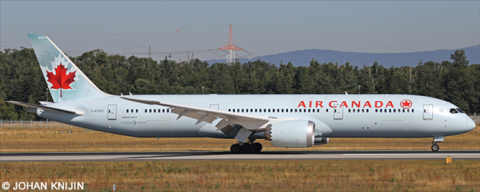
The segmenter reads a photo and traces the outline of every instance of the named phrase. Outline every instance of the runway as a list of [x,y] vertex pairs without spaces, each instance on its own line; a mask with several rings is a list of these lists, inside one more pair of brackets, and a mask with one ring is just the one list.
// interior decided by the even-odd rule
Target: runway
[[360,159],[380,159],[387,160],[410,159],[444,159],[449,156],[453,159],[480,160],[480,151],[441,151],[437,152],[425,151],[266,151],[259,154],[232,154],[229,152],[205,151],[190,151],[186,152],[119,152],[77,153],[0,153],[0,162],[25,162],[32,161],[36,162],[49,161],[150,161],[154,160],[171,161],[211,160],[302,160],[337,160]]

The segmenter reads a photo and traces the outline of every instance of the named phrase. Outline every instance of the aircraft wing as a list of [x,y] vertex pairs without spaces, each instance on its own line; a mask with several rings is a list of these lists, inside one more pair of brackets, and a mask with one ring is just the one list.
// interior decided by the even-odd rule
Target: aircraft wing
[[49,111],[53,111],[66,113],[76,115],[84,115],[84,112],[82,111],[78,111],[63,109],[48,106],[33,104],[16,101],[6,101],[6,102],[22,106],[32,108],[38,108]]
[[156,101],[136,99],[127,97],[120,97],[123,99],[135,102],[152,105],[159,105],[173,108],[172,113],[178,114],[178,119],[184,116],[190,117],[198,120],[196,124],[203,122],[211,123],[218,118],[224,119],[215,126],[220,130],[229,124],[237,124],[241,125],[250,131],[261,129],[266,127],[269,122],[277,119],[273,117],[254,115],[240,113],[236,113],[213,109],[182,105],[162,102]]

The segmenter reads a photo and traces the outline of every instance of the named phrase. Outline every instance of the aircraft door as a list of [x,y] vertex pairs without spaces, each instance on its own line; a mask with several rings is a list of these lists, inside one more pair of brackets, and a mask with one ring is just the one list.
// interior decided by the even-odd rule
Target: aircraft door
[[424,105],[423,116],[424,120],[432,120],[433,118],[433,105],[431,104],[426,104]]
[[335,105],[337,107],[333,109],[334,113],[334,120],[343,120],[343,107],[339,107],[341,106],[339,104]]
[[116,120],[117,116],[116,115],[116,110],[117,106],[115,104],[111,104],[109,105],[108,106],[108,120]]

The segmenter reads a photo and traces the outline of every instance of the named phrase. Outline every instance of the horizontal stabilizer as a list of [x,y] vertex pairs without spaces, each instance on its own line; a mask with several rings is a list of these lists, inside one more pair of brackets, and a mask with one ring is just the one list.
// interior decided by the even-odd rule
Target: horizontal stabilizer
[[54,104],[53,102],[43,101],[39,101],[40,104],[44,106]]
[[49,111],[53,111],[66,113],[74,115],[84,115],[84,111],[78,111],[63,109],[53,107],[45,106],[34,104],[27,103],[16,101],[6,101],[6,102],[22,106],[32,108],[41,109]]

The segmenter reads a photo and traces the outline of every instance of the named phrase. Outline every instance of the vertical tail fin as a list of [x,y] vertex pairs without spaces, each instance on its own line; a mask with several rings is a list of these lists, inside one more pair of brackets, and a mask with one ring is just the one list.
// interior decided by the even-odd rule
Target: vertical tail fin
[[28,36],[33,47],[49,89],[54,102],[56,102],[86,98],[102,97],[109,96],[94,85],[88,78],[47,36],[36,34],[30,34],[29,32]]

